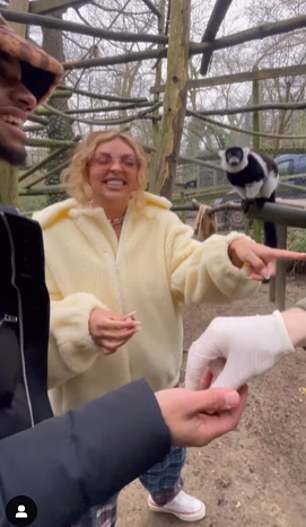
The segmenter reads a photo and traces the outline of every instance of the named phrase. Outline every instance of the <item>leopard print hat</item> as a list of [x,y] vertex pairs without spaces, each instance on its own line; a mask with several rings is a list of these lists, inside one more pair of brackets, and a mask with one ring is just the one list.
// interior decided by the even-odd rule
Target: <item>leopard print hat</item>
[[0,14],[0,50],[10,55],[19,59],[21,68],[21,81],[36,98],[38,105],[47,99],[58,84],[63,74],[63,67],[59,62],[30,41],[26,40],[17,34],[13,29]]

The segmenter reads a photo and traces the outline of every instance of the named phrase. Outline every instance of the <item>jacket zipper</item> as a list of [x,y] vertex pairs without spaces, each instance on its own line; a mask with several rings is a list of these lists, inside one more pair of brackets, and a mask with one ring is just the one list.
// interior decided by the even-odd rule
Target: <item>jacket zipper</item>
[[25,356],[24,349],[24,333],[23,328],[22,305],[22,299],[21,292],[19,288],[16,283],[15,249],[12,235],[7,219],[1,211],[0,215],[1,214],[8,236],[11,252],[11,257],[12,271],[11,282],[17,293],[18,308],[19,328],[19,335],[20,349],[22,372],[27,404],[28,408],[31,427],[35,426],[32,404],[30,396],[28,381],[27,377]]
[[114,262],[115,273],[117,282],[119,297],[121,306],[122,314],[126,313],[125,312],[126,306],[125,298],[124,297],[121,279],[121,275],[120,270],[119,261],[119,244],[118,246],[117,253]]
[[121,274],[119,260],[120,262],[120,256],[122,243],[123,238],[124,239],[126,228],[127,230],[127,224],[129,220],[130,212],[130,207],[128,206],[122,226],[120,236],[117,240],[117,249],[114,261],[115,272],[117,280],[119,295],[121,306],[122,314],[126,314],[126,299],[123,290]]

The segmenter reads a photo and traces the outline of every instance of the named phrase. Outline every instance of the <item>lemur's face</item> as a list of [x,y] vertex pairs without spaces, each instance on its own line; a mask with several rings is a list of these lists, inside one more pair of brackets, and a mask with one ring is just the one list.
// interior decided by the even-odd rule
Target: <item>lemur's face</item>
[[242,162],[243,158],[243,149],[240,147],[231,147],[225,150],[225,157],[226,163],[230,166],[235,167],[239,165]]

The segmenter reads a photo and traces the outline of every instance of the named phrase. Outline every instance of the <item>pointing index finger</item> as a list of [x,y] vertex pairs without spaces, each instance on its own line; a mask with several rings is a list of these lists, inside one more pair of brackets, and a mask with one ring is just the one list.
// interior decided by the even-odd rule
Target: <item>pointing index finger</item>
[[275,258],[283,260],[291,260],[293,259],[298,260],[302,260],[306,259],[306,253],[300,252],[290,251],[283,249],[273,249],[273,253],[275,257]]

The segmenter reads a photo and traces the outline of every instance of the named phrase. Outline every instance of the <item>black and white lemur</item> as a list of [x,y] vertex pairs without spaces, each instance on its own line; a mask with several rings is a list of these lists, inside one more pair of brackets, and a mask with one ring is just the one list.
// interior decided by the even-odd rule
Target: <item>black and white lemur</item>
[[[235,146],[219,152],[221,160],[221,166],[224,170],[230,183],[236,190],[242,198],[242,206],[245,213],[250,203],[255,202],[260,208],[266,202],[275,202],[275,191],[279,182],[279,175],[278,168],[274,160],[265,155],[253,151],[246,147]],[[275,224],[270,222],[264,222],[264,243],[271,247],[277,247],[277,237]]]

